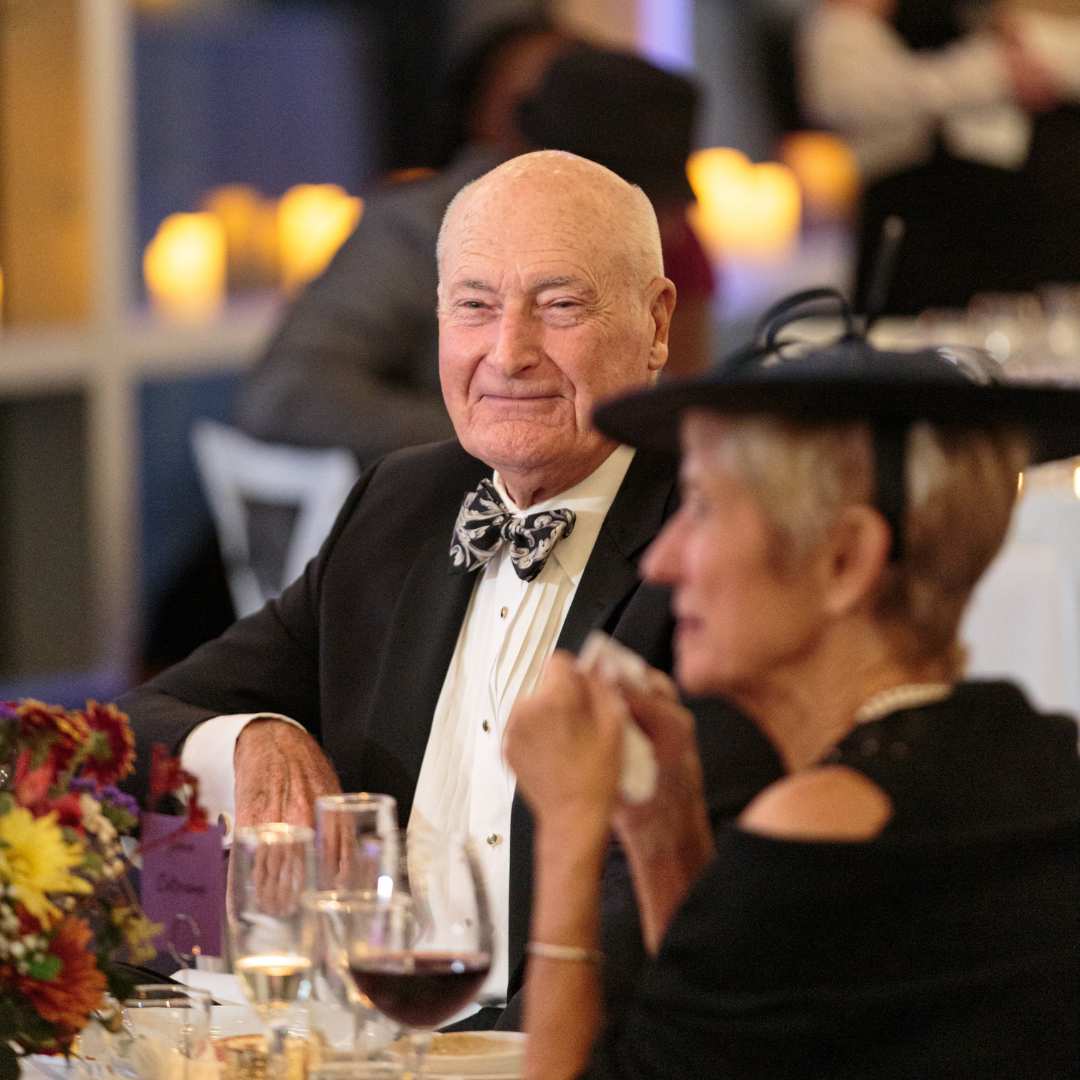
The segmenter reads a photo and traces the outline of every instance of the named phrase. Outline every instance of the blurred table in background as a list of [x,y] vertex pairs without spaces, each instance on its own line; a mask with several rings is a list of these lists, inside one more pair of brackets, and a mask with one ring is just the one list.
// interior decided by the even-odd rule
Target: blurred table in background
[[1007,677],[1021,684],[1037,707],[1080,715],[1080,483],[1080,459],[1029,469],[1006,543],[975,591],[961,630],[961,638],[969,649],[969,674],[978,677]]

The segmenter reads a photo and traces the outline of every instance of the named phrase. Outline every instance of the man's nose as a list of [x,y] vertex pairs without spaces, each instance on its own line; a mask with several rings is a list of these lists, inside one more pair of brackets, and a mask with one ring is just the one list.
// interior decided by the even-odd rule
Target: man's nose
[[503,312],[499,320],[497,335],[488,356],[488,360],[504,377],[511,377],[536,364],[542,353],[537,322],[526,314],[507,310]]

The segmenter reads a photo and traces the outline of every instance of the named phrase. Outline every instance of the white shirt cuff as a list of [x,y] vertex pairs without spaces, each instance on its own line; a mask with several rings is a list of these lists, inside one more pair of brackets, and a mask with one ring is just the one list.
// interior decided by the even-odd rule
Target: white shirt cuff
[[280,714],[260,712],[256,713],[219,715],[206,720],[193,729],[184,742],[180,756],[181,766],[199,780],[199,800],[207,812],[210,822],[221,821],[225,828],[224,843],[231,844],[235,814],[235,788],[234,755],[236,741],[245,727],[255,719],[275,719],[303,728],[294,719]]

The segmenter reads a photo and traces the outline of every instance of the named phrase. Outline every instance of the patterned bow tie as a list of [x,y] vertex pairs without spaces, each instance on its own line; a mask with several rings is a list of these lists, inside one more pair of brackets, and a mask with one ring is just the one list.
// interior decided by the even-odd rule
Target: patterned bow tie
[[511,560],[518,577],[525,581],[531,581],[538,576],[557,542],[573,532],[576,514],[570,509],[557,509],[520,516],[509,511],[491,481],[484,478],[475,490],[466,496],[456,521],[450,548],[451,568],[453,572],[468,573],[484,565],[495,555],[503,543],[509,543]]

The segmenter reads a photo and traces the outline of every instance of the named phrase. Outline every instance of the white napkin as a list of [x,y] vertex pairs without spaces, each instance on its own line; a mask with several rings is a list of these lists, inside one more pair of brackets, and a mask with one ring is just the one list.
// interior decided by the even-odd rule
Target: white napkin
[[237,976],[229,973],[215,972],[198,969],[182,969],[171,976],[177,981],[188,987],[208,991],[217,1003],[225,1005],[247,1005],[248,1001]]
[[[600,630],[593,630],[588,635],[578,656],[578,665],[581,670],[598,676],[616,687],[622,686],[641,691],[648,690],[647,665],[643,659],[631,650]],[[631,719],[624,727],[622,758],[619,783],[621,796],[628,803],[641,804],[654,796],[657,784],[658,769],[651,742]]]

